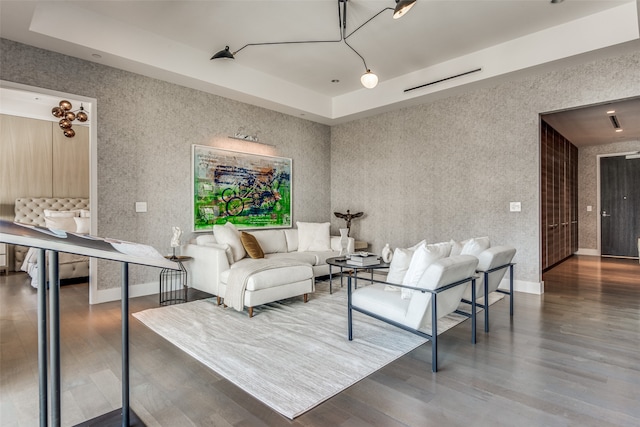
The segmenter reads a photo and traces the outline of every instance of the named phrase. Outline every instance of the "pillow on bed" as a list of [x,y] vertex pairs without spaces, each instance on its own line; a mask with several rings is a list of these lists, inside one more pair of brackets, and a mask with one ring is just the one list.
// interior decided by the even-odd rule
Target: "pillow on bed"
[[76,225],[76,229],[75,232],[81,234],[89,234],[90,232],[90,218],[86,217],[74,217],[73,220],[74,220]]
[[61,230],[67,232],[76,232],[76,226],[75,217],[55,217],[45,216],[45,226],[50,229]]
[[61,211],[46,209],[44,209],[44,215],[45,217],[56,218],[62,218],[60,217],[69,218],[76,217],[80,216],[80,211],[78,210],[66,211]]

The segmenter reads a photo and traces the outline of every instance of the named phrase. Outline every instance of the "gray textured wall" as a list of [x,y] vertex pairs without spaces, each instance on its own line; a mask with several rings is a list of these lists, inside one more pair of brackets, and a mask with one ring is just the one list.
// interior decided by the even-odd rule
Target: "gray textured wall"
[[[516,278],[529,281],[539,281],[539,113],[640,95],[640,52],[621,55],[579,66],[519,79],[425,104],[339,125],[332,128],[152,79],[12,42],[0,40],[0,79],[97,98],[98,102],[98,201],[100,234],[147,243],[167,250],[173,224],[190,229],[189,203],[190,144],[226,145],[225,137],[243,126],[249,131],[260,129],[262,140],[277,144],[276,154],[293,158],[294,178],[294,220],[323,221],[331,217],[334,231],[345,223],[329,214],[334,211],[364,211],[367,216],[353,222],[353,236],[371,242],[373,250],[380,251],[386,241],[394,247],[412,244],[423,238],[433,241],[489,234],[494,244],[513,244],[518,248]],[[119,286],[118,269],[100,269],[99,289]],[[149,213],[135,215],[132,206],[137,199],[149,202]],[[135,283],[153,280],[157,272],[131,274]],[[522,201],[522,213],[508,213],[508,201]]]
[[[635,151],[640,151],[640,141],[628,141],[585,147],[579,150],[578,167],[579,179],[578,177],[579,217],[579,248],[597,250],[597,222],[598,218],[597,201],[598,194],[597,181],[597,173],[598,155],[623,153]],[[587,212],[586,208],[590,204],[593,208],[592,212]]]
[[[0,40],[0,79],[90,97],[97,98],[97,117],[98,153],[98,235],[145,243],[168,253],[172,226],[179,226],[184,230],[191,230],[190,171],[192,144],[265,151],[262,147],[226,138],[243,126],[248,134],[259,131],[260,140],[277,145],[274,150],[266,150],[267,154],[293,158],[293,221],[327,221],[330,214],[330,127],[154,79],[5,40]],[[120,268],[112,263],[99,263],[98,289],[118,288],[120,281]],[[131,267],[131,284],[157,281],[158,273],[155,269]],[[148,212],[135,214],[134,201],[148,201]]]
[[[494,244],[511,244],[517,248],[516,280],[540,281],[539,196],[539,113],[552,111],[640,95],[640,51],[582,65],[521,78],[489,88],[471,90],[457,96],[332,127],[332,210],[364,211],[367,216],[354,222],[352,233],[356,238],[370,242],[372,251],[379,252],[385,243],[398,247],[414,244],[425,237],[430,242],[488,235]],[[522,201],[522,213],[509,213],[509,201]],[[343,223],[334,218],[334,227]]]

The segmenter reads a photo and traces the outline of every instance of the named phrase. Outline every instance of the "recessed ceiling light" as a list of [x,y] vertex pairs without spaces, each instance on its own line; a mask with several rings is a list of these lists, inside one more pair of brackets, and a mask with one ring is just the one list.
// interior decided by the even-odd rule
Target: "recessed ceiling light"
[[614,110],[611,110],[607,111],[607,114],[615,114],[616,111]]
[[616,129],[615,132],[621,132],[624,130],[622,129]]

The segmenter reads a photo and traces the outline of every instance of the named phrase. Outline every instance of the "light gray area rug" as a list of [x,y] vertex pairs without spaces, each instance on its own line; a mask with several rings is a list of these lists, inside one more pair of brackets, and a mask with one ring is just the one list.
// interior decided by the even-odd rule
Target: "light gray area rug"
[[[328,292],[328,281],[316,283],[316,291],[305,305],[300,297],[256,307],[253,318],[249,319],[247,313],[215,305],[215,299],[202,300],[138,312],[132,315],[164,338],[287,418],[292,419],[302,414],[427,341],[415,335],[358,313],[354,312],[353,342],[347,339],[346,287],[341,289],[338,281],[332,296]],[[468,318],[454,314],[439,321],[439,331],[445,331]]]

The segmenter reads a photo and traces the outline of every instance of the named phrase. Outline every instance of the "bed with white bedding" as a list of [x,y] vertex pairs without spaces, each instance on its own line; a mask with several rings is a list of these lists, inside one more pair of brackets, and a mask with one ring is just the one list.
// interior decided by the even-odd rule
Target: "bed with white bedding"
[[[25,224],[42,226],[82,234],[89,234],[90,226],[89,198],[17,198],[15,204],[15,222]],[[61,280],[70,279],[84,278],[89,276],[89,257],[65,253],[59,253],[59,276]],[[37,288],[38,273],[37,254],[37,249],[15,246],[14,259],[14,266],[16,271],[21,270],[27,272],[31,278],[31,285]]]

